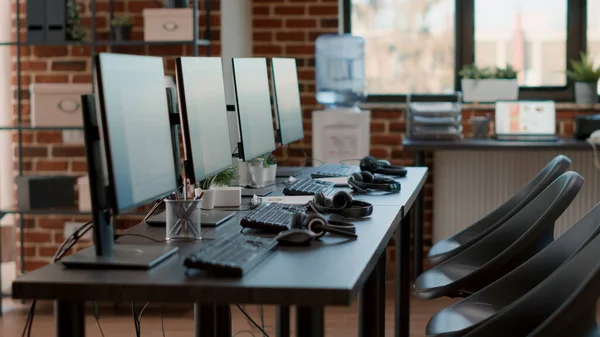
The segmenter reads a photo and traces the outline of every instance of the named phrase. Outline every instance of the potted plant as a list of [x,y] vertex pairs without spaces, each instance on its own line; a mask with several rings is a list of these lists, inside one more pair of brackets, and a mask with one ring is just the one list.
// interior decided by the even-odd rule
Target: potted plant
[[231,167],[213,176],[203,179],[198,184],[199,191],[197,188],[196,194],[204,193],[201,202],[201,209],[213,209],[215,204],[215,191],[214,186],[230,186],[233,180],[237,179],[238,176],[236,168]]
[[74,41],[83,41],[86,35],[82,28],[80,24],[80,16],[78,8],[75,0],[67,0],[66,5],[66,30],[67,40]]
[[131,39],[131,33],[133,24],[131,18],[126,15],[118,16],[111,20],[111,28],[112,38],[116,41],[127,41]]
[[519,88],[517,78],[517,73],[510,64],[503,68],[479,68],[475,65],[467,65],[460,71],[463,100],[467,102],[494,102],[500,100],[514,100],[518,99]]
[[264,181],[266,182],[270,182],[275,181],[276,177],[277,167],[277,163],[275,158],[273,154],[272,153],[268,153],[263,156],[264,162],[263,160],[264,174]]
[[600,78],[600,67],[595,68],[593,62],[588,54],[582,52],[580,55],[580,60],[570,60],[571,65],[571,69],[567,71],[567,76],[575,82],[575,102],[578,104],[593,104],[598,102],[598,81]]

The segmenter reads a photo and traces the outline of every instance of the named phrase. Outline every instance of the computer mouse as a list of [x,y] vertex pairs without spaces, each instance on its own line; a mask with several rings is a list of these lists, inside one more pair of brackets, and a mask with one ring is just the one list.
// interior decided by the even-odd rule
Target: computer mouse
[[285,231],[279,233],[275,239],[282,245],[307,245],[317,237],[313,232],[303,229],[293,229]]

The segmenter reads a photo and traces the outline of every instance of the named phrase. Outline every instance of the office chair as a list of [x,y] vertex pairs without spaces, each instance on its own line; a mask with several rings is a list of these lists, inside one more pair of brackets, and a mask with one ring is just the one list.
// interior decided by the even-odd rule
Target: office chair
[[533,257],[500,279],[465,299],[440,311],[429,320],[426,330],[426,336],[441,336],[448,337],[461,336],[477,327],[517,300],[531,290],[559,268],[563,263],[571,258],[600,233],[600,203],[594,207],[566,232]]
[[544,337],[558,336],[579,337],[597,336],[598,329],[595,315],[596,301],[600,293],[600,261],[597,256],[600,249],[600,236],[597,236],[574,256],[566,262],[551,275],[525,295],[505,308],[496,315],[472,331],[462,336],[469,337],[523,337],[527,336]]
[[569,158],[563,155],[559,155],[553,159],[531,180],[517,193],[503,204],[486,216],[460,232],[440,241],[432,246],[428,254],[429,261],[434,265],[440,264],[441,262],[445,261],[463,251],[495,230],[507,221],[529,203],[551,183],[567,170],[571,162]]
[[531,202],[499,228],[475,243],[457,255],[420,275],[415,282],[414,289],[417,295],[424,299],[431,299],[443,296],[456,297],[465,297],[483,288],[501,277],[527,260],[553,241],[553,232],[555,222],[577,195],[583,184],[583,178],[577,173],[570,171],[561,175]]

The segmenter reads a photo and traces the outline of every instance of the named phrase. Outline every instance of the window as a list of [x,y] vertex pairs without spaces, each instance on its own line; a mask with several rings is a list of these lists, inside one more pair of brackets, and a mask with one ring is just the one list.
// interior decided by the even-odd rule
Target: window
[[[600,21],[598,21],[598,13],[600,13],[600,0],[588,0],[587,35],[587,49],[589,54],[594,58],[596,66],[600,66]],[[600,95],[600,85],[597,93]]]
[[366,41],[365,47],[366,86],[368,94],[409,93],[450,93],[454,91],[455,47],[454,43],[455,25],[455,0],[353,0],[351,9],[352,33],[364,37]]
[[558,87],[566,85],[567,26],[567,0],[475,0],[474,12],[475,20],[475,62],[478,66],[493,67],[504,67],[509,63],[517,70],[520,87]]
[[600,66],[600,22],[596,19],[600,10],[600,0],[342,0],[344,9],[343,16],[344,32],[362,36],[366,39],[366,70],[368,102],[403,101],[408,93],[433,94],[436,99],[460,89],[458,73],[463,66],[474,63],[481,67],[503,67],[510,64],[517,68],[521,99],[553,99],[559,101],[573,101],[573,83],[566,78],[568,60],[578,58],[580,51],[588,49]]

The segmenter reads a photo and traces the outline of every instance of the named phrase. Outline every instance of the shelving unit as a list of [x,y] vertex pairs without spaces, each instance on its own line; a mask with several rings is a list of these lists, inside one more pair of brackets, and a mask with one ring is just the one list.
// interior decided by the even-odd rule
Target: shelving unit
[[[17,131],[18,175],[23,176],[23,144],[22,139],[23,131],[46,131],[83,130],[83,127],[36,127],[23,123],[22,112],[21,77],[21,46],[92,46],[92,55],[97,55],[97,46],[108,46],[109,50],[114,46],[154,46],[187,45],[193,46],[193,55],[198,57],[198,47],[202,46],[206,47],[207,56],[211,56],[211,45],[210,41],[211,27],[211,0],[203,0],[203,7],[206,17],[203,37],[199,36],[198,17],[200,0],[192,0],[193,6],[192,16],[194,21],[193,39],[181,41],[146,41],[134,40],[126,41],[96,40],[97,31],[96,22],[96,0],[91,0],[91,30],[90,34],[91,40],[81,41],[69,41],[46,43],[30,43],[26,41],[21,41],[20,35],[22,13],[18,4],[16,8],[16,41],[8,42],[0,42],[0,46],[17,46],[16,51],[16,78],[17,124],[12,126],[0,126],[0,131]],[[0,209],[0,219],[9,214],[19,215],[20,240],[20,274],[24,273],[24,237],[23,232],[24,226],[23,215],[90,215],[92,212],[82,212],[76,209],[21,210],[17,207],[10,207],[6,209]],[[110,0],[109,6],[110,20],[114,19],[114,0]],[[2,314],[2,302],[0,297],[0,317]],[[1,274],[0,269],[0,290],[2,289]],[[128,214],[138,214],[134,212]]]

